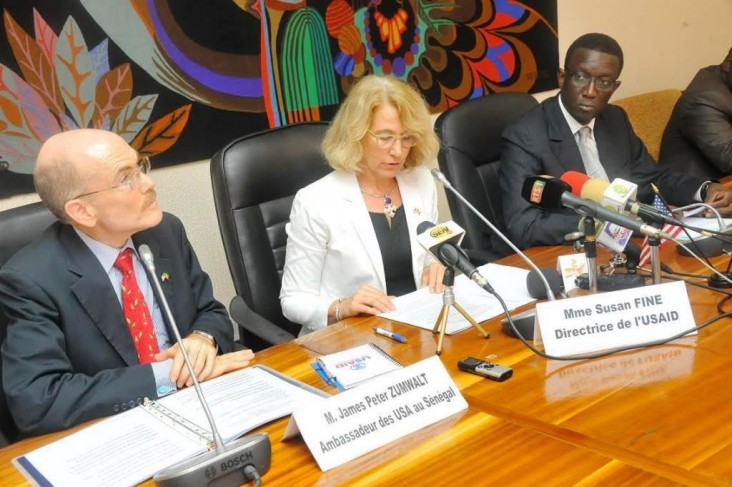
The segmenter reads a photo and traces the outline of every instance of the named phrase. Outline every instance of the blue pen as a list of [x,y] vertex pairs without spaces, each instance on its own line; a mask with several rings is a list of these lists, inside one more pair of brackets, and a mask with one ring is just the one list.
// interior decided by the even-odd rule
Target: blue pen
[[402,335],[397,334],[381,328],[377,327],[373,329],[376,334],[388,337],[398,342],[403,343],[407,343],[406,338]]

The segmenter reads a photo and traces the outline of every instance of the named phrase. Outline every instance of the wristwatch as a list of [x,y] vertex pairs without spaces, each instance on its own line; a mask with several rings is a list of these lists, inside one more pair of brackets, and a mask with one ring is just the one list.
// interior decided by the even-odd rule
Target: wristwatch
[[192,330],[191,335],[195,334],[203,337],[210,341],[210,342],[215,349],[217,346],[216,340],[214,336],[204,331],[200,330]]
[[712,183],[712,181],[707,181],[702,184],[702,185],[700,189],[700,197],[702,202],[706,201],[707,193],[709,188]]

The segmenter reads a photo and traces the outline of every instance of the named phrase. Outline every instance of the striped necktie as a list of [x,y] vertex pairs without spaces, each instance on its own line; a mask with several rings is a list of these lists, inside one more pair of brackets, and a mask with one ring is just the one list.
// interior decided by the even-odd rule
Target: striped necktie
[[584,126],[578,130],[579,138],[578,144],[579,149],[587,175],[593,178],[609,181],[607,174],[599,159],[597,148],[591,137],[592,128]]

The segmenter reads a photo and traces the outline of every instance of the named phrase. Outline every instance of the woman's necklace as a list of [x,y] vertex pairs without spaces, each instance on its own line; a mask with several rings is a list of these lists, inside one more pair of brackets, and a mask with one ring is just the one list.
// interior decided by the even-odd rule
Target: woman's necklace
[[383,212],[388,218],[393,219],[397,210],[397,209],[393,204],[391,197],[391,193],[396,189],[396,183],[392,189],[387,192],[383,194],[373,194],[366,191],[359,186],[361,192],[366,195],[372,197],[372,198],[383,199],[384,207]]

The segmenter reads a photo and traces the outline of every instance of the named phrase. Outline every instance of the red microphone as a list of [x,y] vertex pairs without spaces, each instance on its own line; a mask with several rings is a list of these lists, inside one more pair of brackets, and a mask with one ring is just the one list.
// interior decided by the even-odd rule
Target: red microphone
[[572,193],[583,198],[589,199],[598,203],[602,201],[602,196],[606,189],[610,186],[609,182],[603,180],[591,178],[586,174],[576,171],[567,171],[559,178],[563,181],[569,184],[572,189]]

